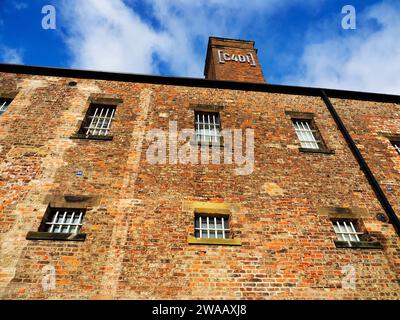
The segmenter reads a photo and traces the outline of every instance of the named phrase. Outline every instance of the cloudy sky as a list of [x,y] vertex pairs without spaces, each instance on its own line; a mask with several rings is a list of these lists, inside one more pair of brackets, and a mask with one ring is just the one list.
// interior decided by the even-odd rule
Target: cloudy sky
[[[236,0],[13,0],[0,0],[0,62],[32,65],[179,76],[202,78],[208,36],[215,36],[255,40],[264,72],[269,83],[334,88],[400,94],[400,0]],[[343,30],[342,25],[342,8],[346,5],[353,5],[356,10],[357,25],[355,30]],[[43,16],[42,7],[46,5],[53,5],[56,10],[56,30],[44,30],[41,25]]]

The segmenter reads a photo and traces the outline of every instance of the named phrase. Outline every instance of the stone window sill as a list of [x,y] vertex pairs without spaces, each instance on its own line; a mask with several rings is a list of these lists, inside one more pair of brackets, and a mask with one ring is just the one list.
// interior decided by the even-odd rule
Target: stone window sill
[[315,149],[303,148],[299,148],[300,153],[301,152],[307,153],[311,153],[328,154],[335,154],[335,151],[331,149]]
[[189,245],[217,245],[236,246],[241,246],[242,244],[241,240],[239,239],[218,239],[200,238],[196,238],[192,236],[189,236],[187,240]]
[[338,240],[334,241],[337,248],[342,248],[361,249],[383,249],[383,247],[380,242],[374,241],[365,241],[355,242],[351,242],[351,247],[348,242],[344,241],[336,241]]
[[71,136],[70,139],[75,139],[92,140],[109,141],[113,140],[113,136],[109,135],[105,136],[89,135],[81,134],[75,134]]
[[86,234],[81,233],[77,234],[56,233],[42,232],[35,232],[29,231],[26,237],[27,240],[43,240],[64,241],[85,241],[86,237]]

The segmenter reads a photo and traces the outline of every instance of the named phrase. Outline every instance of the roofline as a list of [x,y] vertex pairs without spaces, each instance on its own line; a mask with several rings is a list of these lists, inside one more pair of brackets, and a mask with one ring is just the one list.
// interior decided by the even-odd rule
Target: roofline
[[234,38],[230,38],[214,36],[210,36],[209,38],[209,42],[212,40],[210,39],[223,40],[231,41],[244,42],[251,43],[255,44],[255,41],[253,40],[246,40]]
[[265,83],[254,83],[231,81],[212,80],[196,78],[178,77],[150,75],[110,72],[86,70],[46,67],[24,65],[8,64],[0,64],[0,72],[10,73],[61,77],[70,78],[91,79],[142,83],[181,86],[222,89],[277,93],[311,96],[321,96],[321,90],[324,90],[329,97],[368,101],[396,103],[400,103],[400,96],[396,95],[343,90],[312,87],[308,87],[280,85]]

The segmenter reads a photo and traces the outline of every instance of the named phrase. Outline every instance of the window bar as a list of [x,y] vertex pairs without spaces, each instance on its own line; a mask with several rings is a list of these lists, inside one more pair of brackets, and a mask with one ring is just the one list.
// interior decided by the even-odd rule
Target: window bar
[[295,124],[296,132],[301,143],[302,147],[307,148],[308,145],[307,142],[305,142],[306,139],[303,132],[301,128],[300,122],[296,121]]
[[66,218],[67,211],[65,211],[63,216],[61,220],[58,224],[58,228],[56,232],[56,233],[60,233],[62,232],[62,228],[65,221],[65,216]]
[[93,125],[91,127],[91,135],[96,135],[96,130],[98,123],[103,111],[103,108],[100,108],[98,111],[97,115],[94,117],[93,118]]
[[309,131],[311,137],[315,148],[318,149],[319,149],[318,143],[314,136],[313,132],[310,127],[308,122],[306,122],[307,127]]
[[303,147],[308,148],[307,137],[303,129],[301,122],[296,122],[297,127],[300,141]]
[[225,230],[224,217],[222,217],[222,226],[223,232],[222,230],[223,238],[224,240],[226,238],[225,234]]
[[199,115],[195,113],[195,128],[196,142],[198,142],[199,130]]
[[83,213],[82,210],[79,214],[78,221],[75,227],[75,229],[73,233],[78,233],[78,229],[79,227],[82,223],[82,217]]
[[104,129],[104,125],[107,119],[108,114],[110,109],[108,108],[106,108],[106,113],[104,117],[103,116],[103,120],[99,128],[100,128],[99,133],[99,135],[102,135],[103,130],[104,131],[103,127]]
[[101,120],[104,110],[104,108],[101,108],[100,115],[97,117],[95,127],[94,125],[94,130],[92,134],[94,135],[98,135],[97,131],[100,131],[98,130],[99,128],[99,124]]
[[340,230],[342,233],[343,240],[348,242],[349,246],[351,246],[351,240],[350,236],[347,231],[345,227],[345,223],[342,224],[344,225],[340,224]]
[[0,113],[4,112],[6,110],[5,106],[6,106],[7,101],[4,101],[0,108]]
[[199,232],[200,238],[203,238],[202,233],[203,232],[202,227],[202,218],[203,217],[199,216],[199,228],[200,234]]
[[398,153],[400,154],[400,143],[396,142],[394,143],[393,144],[393,145]]
[[67,228],[66,232],[67,231],[66,233],[70,233],[70,230],[74,219],[75,213],[75,211],[73,211],[71,217],[69,221],[67,219]]
[[[307,122],[301,122],[302,127],[304,131],[306,137],[307,145],[310,148],[314,148],[312,141],[312,134],[307,128],[305,124]],[[308,123],[307,124],[308,126]]]
[[339,222],[340,221],[336,221],[336,223],[338,230],[339,233],[338,234],[341,241],[346,241],[346,238],[344,236],[344,232],[343,234],[341,226]]
[[308,147],[308,143],[304,141],[307,139],[302,129],[300,122],[296,122],[297,128],[297,130],[302,147],[306,148]]
[[199,139],[200,143],[202,139],[202,127],[201,118],[201,114],[198,114],[198,131]]
[[217,219],[218,218],[214,217],[214,223],[215,231],[214,229],[215,233],[215,237],[217,240],[218,236]]
[[210,114],[208,114],[208,141],[209,143],[212,142],[212,138],[211,125]]
[[213,115],[214,132],[215,141],[216,143],[220,142],[218,141],[219,135],[217,130],[216,117],[217,116]]
[[[204,139],[204,143],[206,140],[205,132],[206,128],[205,121],[205,116],[203,112],[203,121],[202,125],[203,125],[202,135]],[[207,220],[208,222],[208,219]]]
[[53,220],[50,224],[50,228],[49,232],[53,232],[55,225],[58,219],[59,211],[57,211],[53,218]]
[[209,223],[209,217],[206,217],[207,221],[206,219],[207,223],[207,238],[210,238],[210,234]]
[[350,241],[353,241],[353,235],[350,228],[349,227],[346,222],[347,221],[343,221],[344,228],[346,229],[347,236],[349,237]]
[[112,120],[113,120],[113,117],[115,113],[115,109],[112,109],[111,117],[110,118],[105,131],[105,135],[107,135],[110,129]]
[[341,227],[340,233],[341,231],[343,238],[344,241],[350,242],[350,238],[348,234],[347,229],[345,227],[345,223],[343,220],[342,223],[339,223]]
[[95,112],[91,120],[90,124],[86,133],[86,135],[89,135],[92,127],[93,123],[98,111],[98,107],[97,109],[96,107]]
[[200,138],[200,142],[202,142],[204,138],[203,135],[204,135],[203,132],[204,129],[203,128],[204,125],[202,121],[202,114],[199,114],[199,120],[200,132],[199,130]]
[[348,227],[345,221],[343,221],[344,227],[347,233],[348,239],[349,239],[348,244],[349,242],[349,246],[351,246],[351,241],[353,240],[353,236],[350,229]]

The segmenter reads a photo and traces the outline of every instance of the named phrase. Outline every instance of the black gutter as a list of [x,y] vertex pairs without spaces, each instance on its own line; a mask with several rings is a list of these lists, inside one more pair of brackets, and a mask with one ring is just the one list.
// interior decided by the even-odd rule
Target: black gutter
[[347,99],[369,101],[389,103],[400,103],[400,96],[396,95],[362,92],[320,88],[278,85],[263,83],[254,83],[230,81],[212,80],[196,78],[173,77],[122,73],[58,68],[5,64],[0,64],[0,72],[35,75],[62,77],[70,78],[87,79],[116,81],[168,85],[208,88],[263,92],[321,97],[321,90],[323,90],[331,97]]
[[398,235],[400,236],[400,221],[383,191],[364,158],[355,143],[340,117],[331,102],[325,90],[321,90],[322,98],[331,114],[339,129],[343,135],[351,150],[356,159],[369,182],[378,199],[386,213],[390,221],[393,225]]

